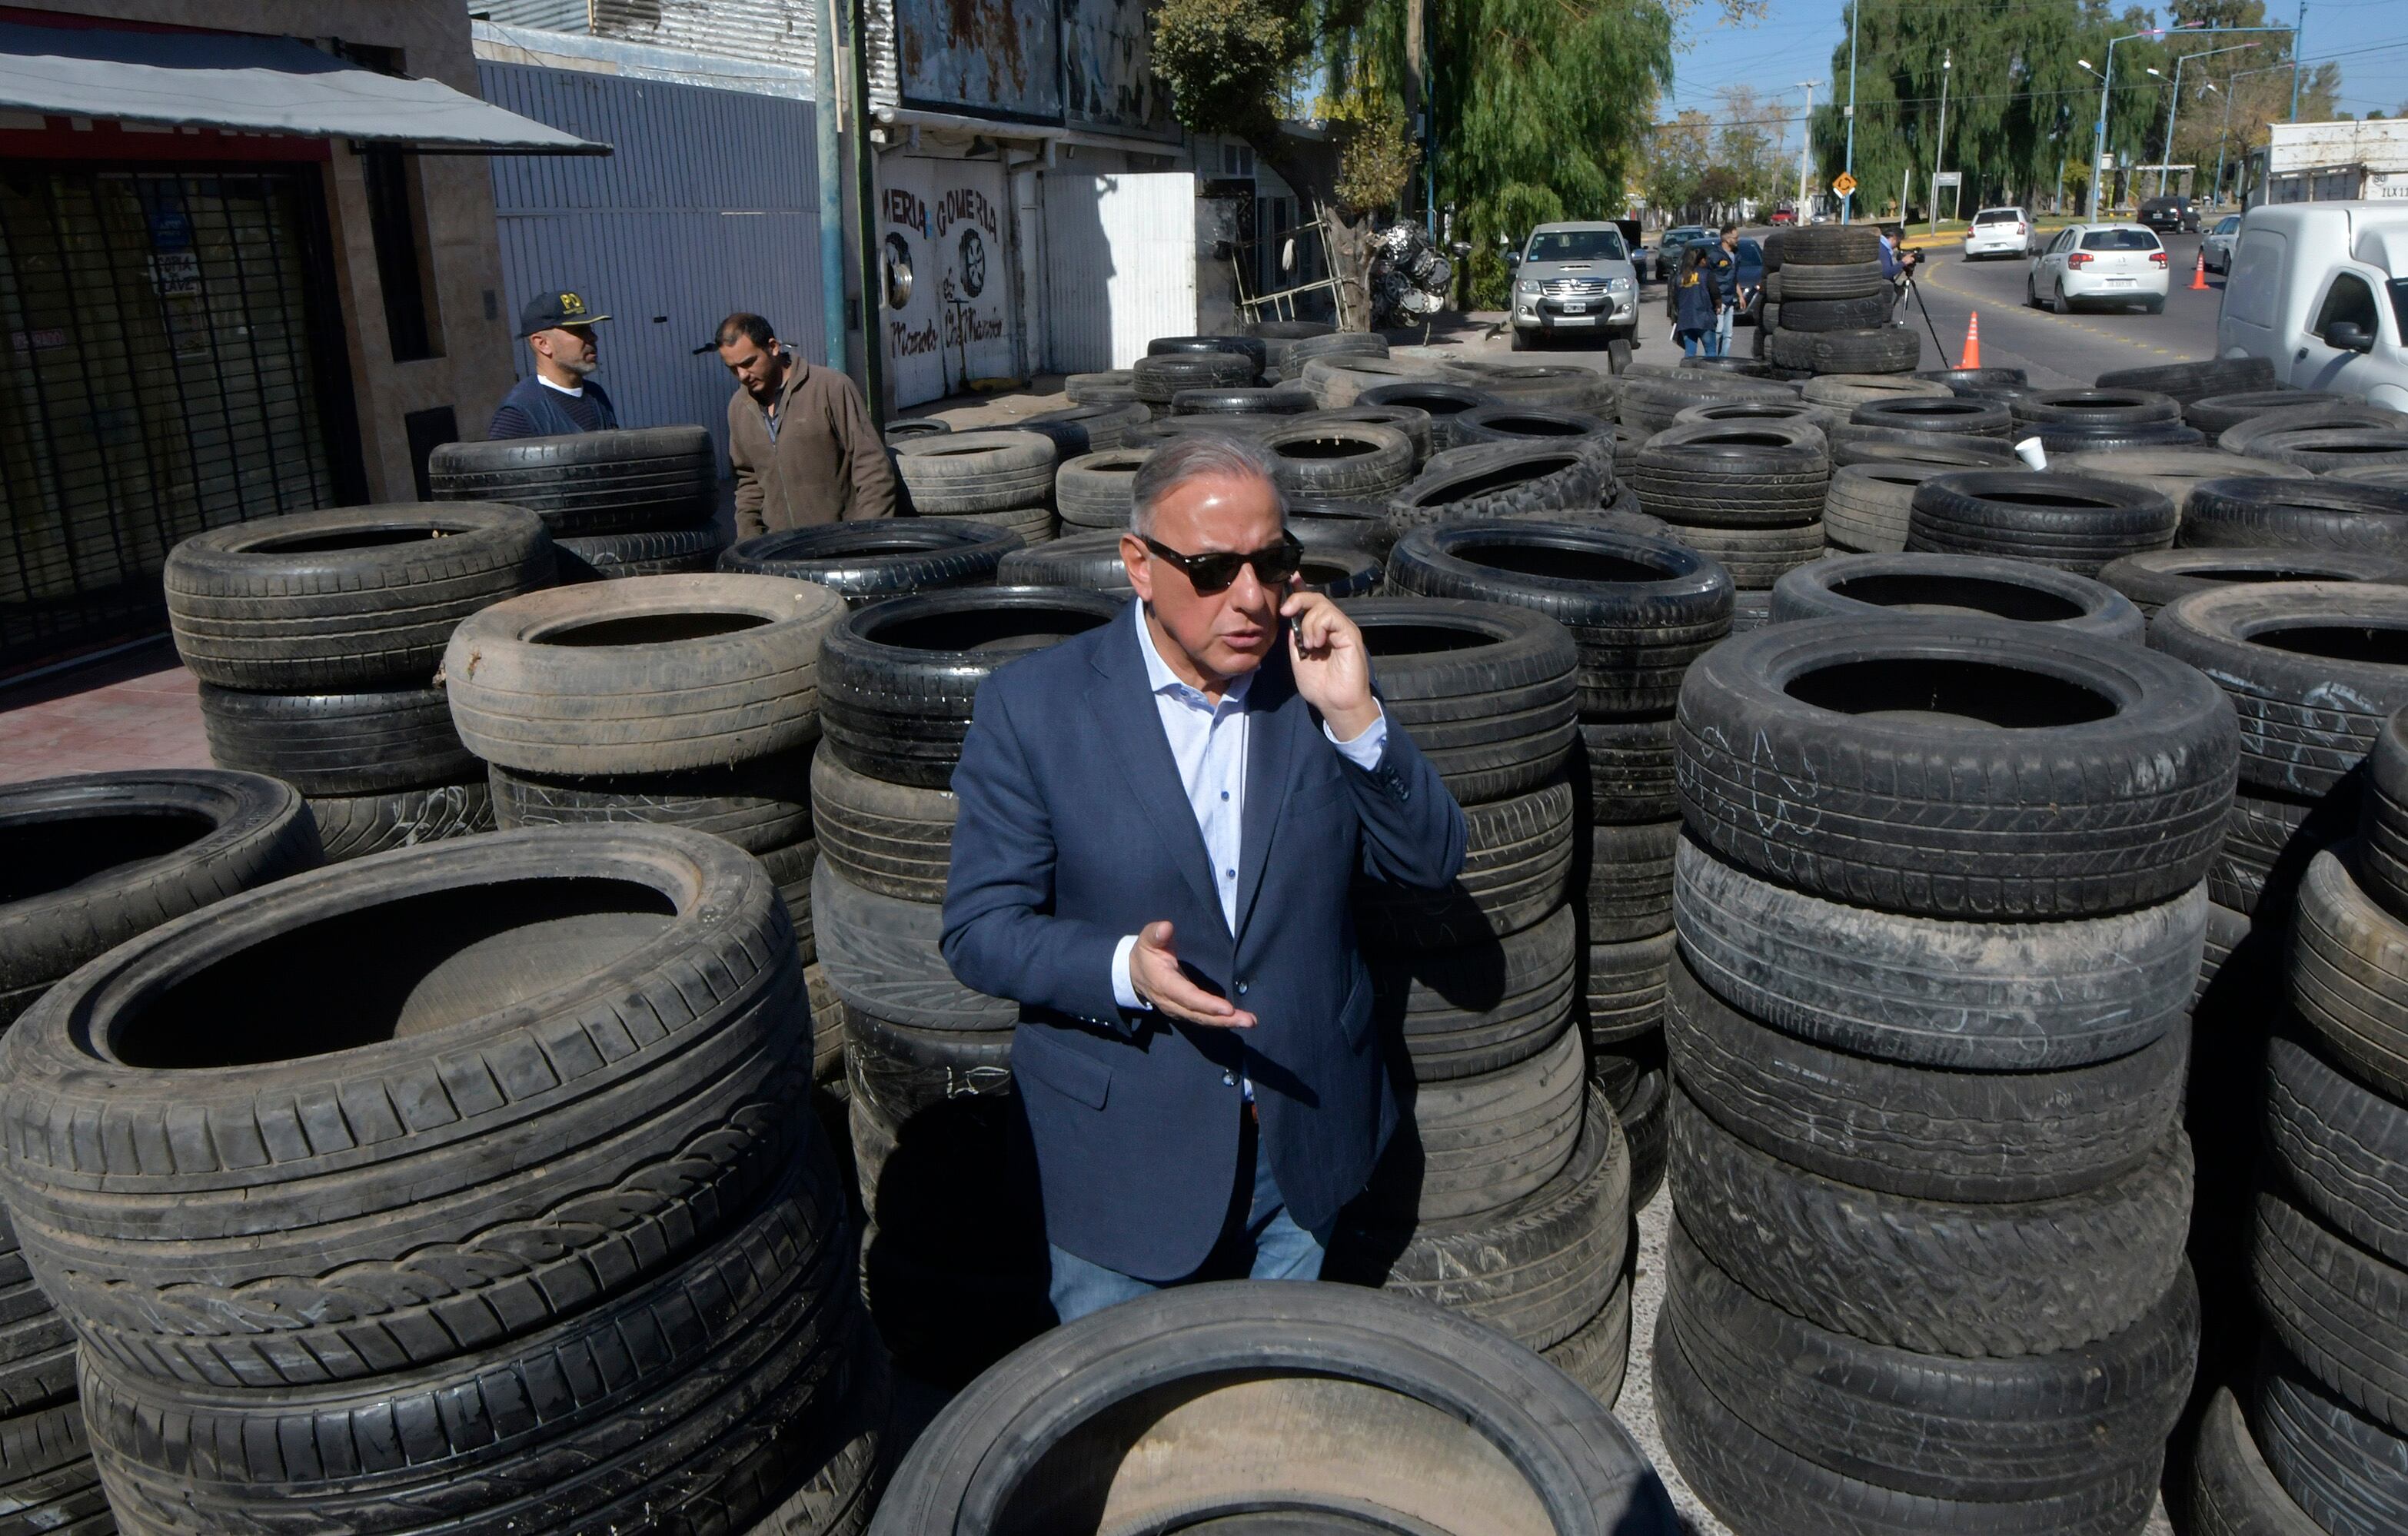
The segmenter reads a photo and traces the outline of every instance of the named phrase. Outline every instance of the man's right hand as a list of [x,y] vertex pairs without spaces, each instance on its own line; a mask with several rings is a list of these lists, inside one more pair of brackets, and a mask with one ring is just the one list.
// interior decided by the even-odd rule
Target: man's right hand
[[1206,991],[1188,979],[1182,970],[1173,947],[1173,926],[1166,920],[1146,924],[1129,953],[1128,969],[1131,987],[1140,997],[1150,1000],[1154,1010],[1180,1021],[1201,1026],[1250,1028],[1257,1023],[1254,1015],[1238,1009],[1227,999]]

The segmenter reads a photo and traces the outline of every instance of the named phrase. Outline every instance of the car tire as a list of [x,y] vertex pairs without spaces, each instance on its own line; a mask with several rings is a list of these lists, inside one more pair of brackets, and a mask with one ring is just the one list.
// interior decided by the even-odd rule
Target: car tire
[[1363,1198],[1388,1221],[1426,1222],[1469,1216],[1498,1210],[1544,1185],[1570,1160],[1581,1137],[1586,1084],[1584,1043],[1577,1032],[1566,1028],[1553,1043],[1520,1062],[1484,1074],[1417,1084],[1394,1136],[1370,1178]]
[[1579,740],[1580,653],[1565,627],[1542,613],[1485,600],[1463,601],[1410,596],[1392,585],[1391,596],[1351,601],[1343,609],[1362,634],[1384,707],[1407,731],[1458,802],[1469,806],[1536,789],[1564,768]]
[[2275,1480],[2315,1525],[2327,1530],[2408,1531],[2408,1435],[2371,1420],[2329,1391],[2298,1362],[2272,1347],[2261,1357],[2251,1421],[2258,1430],[2259,1447]]
[[1316,496],[1383,497],[1398,492],[1412,478],[1415,456],[1414,444],[1404,433],[1383,425],[1326,420],[1317,415],[1274,427],[1258,439],[1272,462],[1275,481],[1287,492]]
[[1823,559],[1785,575],[1774,586],[1770,617],[1773,624],[1847,614],[1860,619],[1905,614],[1957,614],[1994,617],[2040,625],[2049,630],[2138,645],[2144,641],[2145,619],[2134,603],[2102,583],[2032,562],[1971,556],[1900,553],[1840,556]]
[[261,775],[211,769],[118,770],[0,785],[0,823],[23,870],[40,872],[45,889],[15,894],[0,907],[0,1027],[15,1018],[54,983],[91,960],[158,925],[230,896],[317,867],[322,859],[308,807],[293,786]]
[[2114,558],[2172,547],[2180,518],[2170,497],[2128,482],[2043,471],[1971,471],[1928,481],[1914,491],[1906,549],[1911,552],[2013,557],[2034,561],[2090,578]]
[[198,684],[200,712],[212,763],[221,768],[280,778],[309,797],[351,796],[472,781],[481,775],[481,765],[460,741],[443,687],[418,686],[337,693],[280,694],[242,691]]
[[[2190,668],[2138,647],[2107,646],[1996,620],[1897,620],[1879,626],[1832,619],[1770,626],[1719,645],[1688,668],[1674,725],[1682,808],[1693,832],[1727,860],[1828,898],[1897,913],[1997,920],[2066,918],[2128,910],[2174,898],[2200,882],[2222,840],[2234,781],[2233,712],[2216,686]],[[2000,727],[1989,716],[1921,714],[1949,687],[1964,687],[1955,710],[2034,710],[2006,716],[2042,728]],[[1878,718],[1872,689],[1907,685],[1918,700],[1913,721]],[[2002,768],[1973,782],[1943,766],[1959,750]],[[1845,668],[1819,686],[1847,686],[1821,707],[1811,680],[1829,668]]]
[[1388,524],[1398,538],[1430,524],[1469,522],[1517,513],[1599,506],[1613,487],[1612,442],[1603,436],[1550,441],[1516,440],[1471,444],[1433,456],[1417,476],[1389,498]]
[[2395,1435],[2408,1434],[2408,1271],[2330,1229],[2286,1191],[2265,1186],[2258,1192],[2250,1249],[2253,1284],[2261,1309],[2277,1341],[2325,1386]]
[[308,805],[328,864],[338,863],[400,848],[496,830],[489,785],[481,782],[399,790],[355,796],[322,796],[311,798]]
[[759,856],[812,837],[811,763],[804,754],[788,754],[684,773],[616,778],[594,776],[558,777],[522,773],[496,765],[488,771],[495,824],[505,831],[521,827],[643,824],[679,825],[716,835]]
[[537,513],[554,536],[570,537],[690,526],[710,522],[718,500],[717,452],[709,432],[699,424],[624,429],[439,445],[426,460],[431,500],[503,503]]

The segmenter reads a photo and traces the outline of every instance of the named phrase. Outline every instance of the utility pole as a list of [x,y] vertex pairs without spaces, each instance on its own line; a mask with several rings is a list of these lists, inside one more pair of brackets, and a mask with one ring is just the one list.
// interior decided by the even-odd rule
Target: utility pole
[[1947,113],[1948,91],[1953,70],[1953,49],[1944,48],[1942,90],[1940,106],[1939,126],[1934,151],[1929,232],[1936,237],[1938,222],[1937,208],[1937,179],[1942,162]]
[[1816,81],[1799,82],[1799,87],[1806,93],[1804,114],[1801,120],[1801,142],[1799,160],[1799,192],[1796,205],[1799,218],[1803,222],[1808,205],[1808,187],[1813,95]]
[[[1845,113],[1847,123],[1846,142],[1843,158],[1843,173],[1853,180],[1853,147],[1856,129],[1857,39],[1860,0],[1851,0],[1849,10],[1850,63],[1849,75],[1849,99]],[[1841,222],[1844,224],[1851,221],[1853,190],[1842,195]]]
[[[1426,0],[1406,0],[1404,22],[1404,103],[1410,133],[1418,134],[1423,144],[1425,165],[1427,170],[1435,139],[1427,117],[1425,68]],[[1427,230],[1435,238],[1435,208],[1426,208]]]
[[2299,122],[2299,102],[2301,63],[2300,50],[2305,14],[2308,7],[2305,0],[2301,0],[2297,20],[2292,29],[2293,83],[2288,120],[2293,122]]
[[824,337],[822,362],[837,372],[847,372],[844,234],[842,212],[843,187],[838,106],[841,100],[836,51],[837,7],[833,0],[818,0],[814,56],[815,136]]

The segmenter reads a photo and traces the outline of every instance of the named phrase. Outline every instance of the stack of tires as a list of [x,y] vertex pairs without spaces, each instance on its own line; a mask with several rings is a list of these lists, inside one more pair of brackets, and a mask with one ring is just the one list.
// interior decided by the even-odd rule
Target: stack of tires
[[1627,1365],[1630,1156],[1605,1092],[1590,1085],[1573,1017],[1581,922],[1570,905],[1579,804],[1568,770],[1575,740],[1579,654],[1565,627],[1541,613],[1492,602],[1393,596],[1348,604],[1371,656],[1385,708],[1423,750],[1465,811],[1469,838],[1464,872],[1449,891],[1430,896],[1368,885],[1358,892],[1354,915],[1393,1059],[1409,1069],[1409,1115],[1332,1255],[1331,1276],[1362,1280],[1455,1308],[1546,1355],[1610,1404]]
[[[1316,341],[1338,334],[1332,324],[1325,322],[1291,321],[1260,321],[1248,327],[1248,334],[1263,345],[1265,352],[1264,372],[1265,378],[1285,381],[1295,376],[1287,370],[1288,361],[1297,344],[1306,341]],[[1384,352],[1385,338],[1367,335],[1358,338],[1377,342]]]
[[2108,452],[2126,449],[2192,446],[2204,442],[2204,435],[2182,422],[2183,407],[2170,396],[2151,391],[2089,389],[2030,392],[2011,401],[2014,438],[2039,436],[2047,452]]
[[1735,375],[1641,366],[1620,376],[1615,417],[1642,441],[1671,425],[1682,411],[1698,406],[1763,401],[1796,405],[1800,397],[1795,385]]
[[[2177,400],[2186,410],[2203,399],[2246,392],[2275,392],[2276,379],[2272,362],[2262,358],[2230,357],[2194,362],[2112,370],[2098,375],[2094,386],[2103,390],[2138,390],[2163,394]],[[2305,397],[2298,392],[2286,392],[2294,403]]]
[[819,661],[825,736],[811,770],[821,855],[810,890],[823,966],[844,1025],[850,1129],[866,1214],[861,1279],[874,1322],[900,1364],[921,1379],[958,1385],[1052,1323],[1043,1224],[1010,1068],[1018,1005],[962,988],[938,949],[956,803],[949,787],[980,684],[1002,663],[1111,621],[1124,605],[1111,595],[1058,588],[998,588],[904,597],[853,612],[828,633]]
[[[462,739],[485,767],[496,822],[503,829],[652,823],[715,834],[758,858],[782,899],[802,967],[817,958],[809,883],[816,851],[808,774],[820,729],[817,659],[822,639],[844,610],[838,598],[819,586],[749,576],[689,575],[641,579],[535,594],[486,610],[455,632],[445,668],[450,710]],[[820,1032],[818,1081],[839,1077],[841,1063],[832,1036]]]
[[1117,531],[1127,528],[1134,505],[1133,484],[1136,475],[1154,451],[1150,447],[1116,447],[1081,455],[1062,463],[1055,482],[1055,496],[1063,524],[1072,529]]
[[2300,888],[2284,988],[2288,1005],[2269,1046],[2261,1094],[2265,1167],[2251,1215],[2250,1256],[2257,1300],[2270,1335],[2236,1391],[2220,1391],[2209,1405],[2193,1461],[2194,1524],[2200,1530],[2319,1536],[2408,1529],[2408,731],[2395,713],[2372,752],[2364,842],[2315,856]]
[[666,426],[439,445],[428,458],[430,496],[437,501],[499,502],[537,512],[554,538],[561,579],[569,581],[709,570],[726,541],[712,522],[718,507],[718,460],[712,438],[700,426]]
[[838,593],[852,609],[928,590],[990,585],[1004,556],[1025,546],[1021,535],[1010,527],[963,518],[917,517],[837,523],[769,533],[736,543],[720,559],[723,572],[810,581]]
[[2211,948],[2197,1015],[2203,1047],[2194,1063],[2191,1090],[2193,1124],[2218,1131],[2200,1138],[2201,1164],[2193,1244],[2209,1306],[2210,1359],[2225,1378],[2245,1372],[2256,1338],[2241,1256],[2248,1252],[2257,1178],[2254,1141],[2230,1134],[2230,1126],[2251,1124],[2264,1095],[2270,1039],[2281,1012],[2274,978],[2302,883],[2324,850],[2350,837],[2366,807],[2367,761],[2392,713],[2408,703],[2408,588],[2378,581],[2292,581],[2276,584],[2215,584],[2166,603],[2150,624],[2151,645],[2202,670],[2230,694],[2240,720],[2240,783],[2218,855],[2210,869]]
[[1762,623],[1771,588],[1784,574],[1822,556],[1825,539],[1824,515],[1832,475],[1823,431],[1812,425],[1774,421],[1679,423],[1656,434],[1641,449],[1632,476],[1641,510],[1669,524],[1673,537],[1722,565],[1740,595],[1738,627],[1749,628]]
[[1644,1205],[1661,1173],[1665,1096],[1661,1023],[1671,952],[1671,860],[1680,825],[1672,772],[1672,712],[1687,667],[1729,634],[1734,597],[1728,575],[1710,559],[1668,538],[1533,520],[1443,525],[1410,535],[1391,553],[1389,590],[1509,604],[1543,613],[1570,630],[1579,653],[1581,754],[1573,760],[1576,909],[1580,918],[1580,1011],[1592,1074],[1611,1098],[1634,1147],[1634,1204]]
[[1680,952],[1668,1023],[1674,1076],[1670,1271],[1654,1354],[1656,1405],[1666,1443],[1691,1486],[1741,1536],[1893,1529],[2049,1533],[2140,1529],[2194,1371],[2199,1298],[2183,1256],[2192,1156],[2178,1122],[2208,900],[2200,888],[2234,783],[2233,714],[2206,678],[2149,650],[1989,620],[1838,617],[1774,626],[1720,646],[1688,671],[1676,731],[1686,834],[1675,866]]
[[1258,441],[1273,467],[1274,478],[1287,496],[1383,500],[1402,489],[1412,477],[1417,460],[1413,443],[1405,433],[1386,424],[1329,420],[1318,415],[1270,429]]
[[200,682],[199,701],[212,760],[222,768],[282,778],[308,797],[326,857],[335,860],[491,829],[494,821],[481,769],[454,730],[437,671],[455,625],[488,605],[551,585],[556,573],[552,540],[535,513],[502,504],[459,502],[331,509],[258,520],[196,534],[171,550],[163,574],[171,630],[183,662]]
[[1801,374],[1895,374],[1912,372],[1920,362],[1920,337],[1891,322],[1896,292],[1882,271],[1878,232],[1869,224],[1791,227],[1781,232],[1780,269],[1765,278],[1769,313],[1767,350],[1776,366]]
[[2010,557],[2035,561],[2085,576],[2096,576],[2107,564],[2125,556],[2172,547],[2180,517],[2172,499],[2158,491],[2128,481],[2048,471],[2002,468],[1965,471],[1928,479],[1912,491],[1905,548],[1910,551]]
[[853,1300],[847,1205],[825,1143],[803,1108],[810,1055],[800,970],[783,908],[757,862],[719,840],[665,826],[513,832],[409,850],[283,880],[153,929],[64,981],[0,1041],[0,1119],[9,1129],[0,1175],[26,1262],[77,1334],[87,1434],[111,1504],[129,1530],[337,1529],[372,1533],[646,1529],[856,1529],[870,1499],[885,1395],[883,1362]]
[[1054,490],[1056,460],[1056,438],[1039,431],[997,430],[945,434],[906,442],[894,450],[894,460],[910,514],[995,526],[1014,533],[1026,544],[1039,543],[1054,537]]
[[[1307,366],[1317,361],[1340,363],[1359,358],[1385,362],[1390,351],[1386,337],[1373,333],[1329,332],[1283,342],[1272,338],[1266,341],[1268,363],[1276,366],[1281,381],[1305,382]],[[1376,382],[1391,382],[1395,380],[1386,378]]]
[[1121,446],[1131,430],[1151,419],[1143,407],[1133,402],[1125,405],[1078,405],[1028,417],[1015,423],[1015,429],[1041,434],[1054,443],[1056,467],[1075,457]]
[[[21,1018],[57,983],[88,961],[166,921],[320,864],[317,838],[307,804],[292,786],[256,775],[203,769],[127,771],[55,778],[0,788],[0,864],[13,872],[8,900],[0,903],[0,1030]],[[0,1213],[0,1503],[17,1530],[103,1536],[113,1528],[89,1451],[77,1391],[73,1334],[33,1279],[13,1226]]]
[[1255,386],[1261,378],[1265,356],[1261,342],[1248,337],[1160,338],[1151,344],[1148,356],[1138,359],[1130,373],[1134,395],[1156,419],[1172,415],[1173,397],[1182,390],[1207,389],[1215,390]]

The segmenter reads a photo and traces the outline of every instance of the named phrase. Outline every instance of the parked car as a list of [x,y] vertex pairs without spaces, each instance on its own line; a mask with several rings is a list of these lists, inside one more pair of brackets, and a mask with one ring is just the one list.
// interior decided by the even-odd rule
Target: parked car
[[2028,281],[2028,300],[2032,306],[2052,309],[2059,314],[2071,313],[2077,306],[2142,306],[2152,314],[2162,312],[2169,289],[2169,258],[2156,232],[2133,223],[2074,224],[2059,232],[2031,262]]
[[2216,223],[2202,240],[2202,256],[2209,270],[2221,274],[2229,272],[2233,247],[2242,223],[2242,215],[2228,214]]
[[1586,222],[1543,224],[1532,232],[1523,250],[1508,258],[1513,271],[1511,346],[1516,352],[1562,337],[1606,339],[1611,366],[1617,373],[1627,363],[1637,328],[1638,279],[1623,232],[1612,223]]
[[1770,217],[1769,223],[1773,227],[1785,227],[1795,225],[1797,222],[1797,210],[1789,205],[1782,205],[1774,209]]
[[2377,406],[2408,411],[2408,203],[2362,201],[2263,205],[2243,215],[2224,289],[2216,333],[2219,356],[2267,358],[2282,382],[2302,389],[2357,394]]
[[1977,211],[1963,236],[1963,259],[1969,262],[1994,256],[2021,256],[2028,253],[2032,224],[2025,209],[2017,207],[1985,208]]
[[2141,203],[2137,211],[2138,222],[2159,233],[2170,232],[2198,233],[2200,226],[2200,215],[2187,197],[2169,195],[2146,199]]

